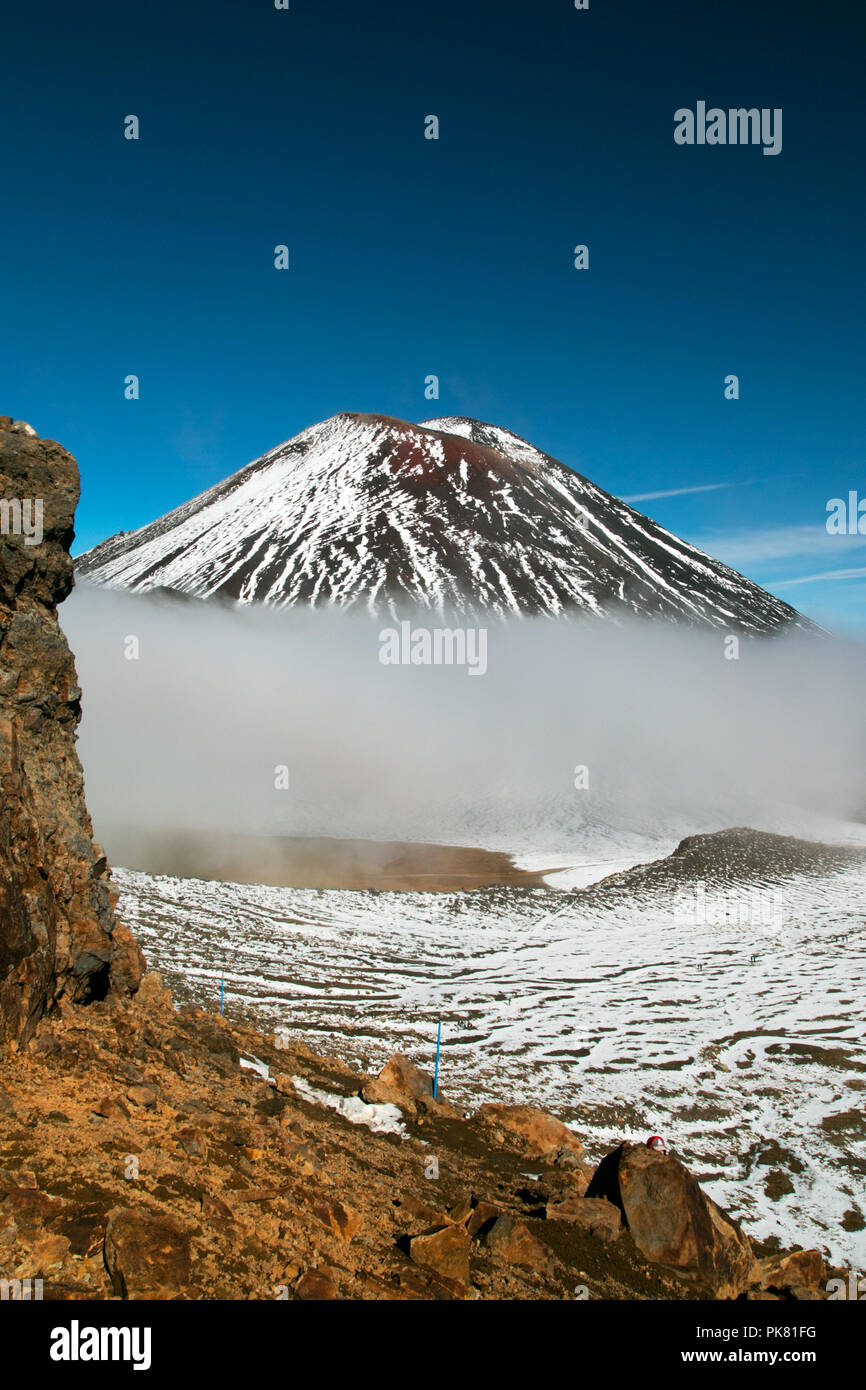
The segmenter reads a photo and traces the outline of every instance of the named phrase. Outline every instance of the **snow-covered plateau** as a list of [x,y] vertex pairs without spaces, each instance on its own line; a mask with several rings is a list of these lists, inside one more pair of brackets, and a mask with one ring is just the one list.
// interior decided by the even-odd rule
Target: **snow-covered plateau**
[[866,870],[856,862],[841,867],[724,885],[622,883],[583,894],[504,888],[464,894],[412,894],[295,890],[161,877],[118,870],[122,913],[178,997],[216,1009],[223,977],[227,1012],[253,1019],[266,1032],[285,1026],[315,1047],[372,1070],[398,1048],[429,1067],[440,1019],[444,1038],[440,1075],[443,1091],[468,1109],[487,1099],[525,1100],[548,1107],[573,1124],[594,1159],[619,1140],[661,1133],[693,1168],[714,1198],[739,1216],[753,1235],[810,1243],[861,1269],[866,1262],[864,974],[866,970]]

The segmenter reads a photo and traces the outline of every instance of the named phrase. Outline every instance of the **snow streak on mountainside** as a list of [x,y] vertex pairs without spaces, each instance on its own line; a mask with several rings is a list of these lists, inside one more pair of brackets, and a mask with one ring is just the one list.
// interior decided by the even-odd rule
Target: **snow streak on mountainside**
[[543,614],[586,612],[610,618],[630,613],[664,617],[727,630],[773,632],[795,625],[811,627],[796,611],[726,566],[710,558],[509,431],[470,420],[446,418],[415,425],[385,416],[342,413],[299,434],[193,500],[138,531],[110,538],[77,560],[78,572],[106,586],[139,591],[167,589],[200,599],[219,597],[244,603],[359,606],[396,615],[406,603],[446,613]]

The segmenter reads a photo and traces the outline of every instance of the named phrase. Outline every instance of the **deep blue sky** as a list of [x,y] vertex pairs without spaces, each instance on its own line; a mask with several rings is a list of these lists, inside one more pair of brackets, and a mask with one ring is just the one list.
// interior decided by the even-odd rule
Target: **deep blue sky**
[[[145,5],[49,2],[5,10],[0,126],[3,195],[0,228],[0,408],[64,443],[78,457],[83,479],[77,549],[148,522],[308,425],[345,408],[419,418],[464,413],[508,426],[620,496],[719,486],[635,503],[666,526],[709,549],[813,616],[836,626],[866,628],[866,536],[829,538],[824,527],[826,500],[866,486],[864,459],[864,7],[860,3],[736,0],[726,4],[596,0],[582,13],[568,0],[526,2],[293,0],[287,13],[268,0],[151,0]],[[680,147],[672,140],[676,107],[709,105],[783,108],[783,153],[770,158],[754,147]],[[590,245],[590,272],[573,269],[574,244]],[[141,141],[123,139],[123,116],[140,116]],[[275,244],[290,245],[291,270],[273,269]],[[741,400],[723,399],[725,374],[739,374]],[[140,376],[141,400],[124,401],[123,378]],[[440,375],[440,401],[424,401],[426,374]],[[423,139],[424,116],[441,118],[439,142]]]

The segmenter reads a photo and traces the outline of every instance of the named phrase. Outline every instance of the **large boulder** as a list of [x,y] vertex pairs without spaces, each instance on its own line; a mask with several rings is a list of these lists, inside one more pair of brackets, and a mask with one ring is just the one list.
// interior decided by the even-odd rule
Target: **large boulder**
[[400,1096],[414,1098],[433,1097],[434,1079],[410,1062],[404,1055],[398,1053],[393,1055],[379,1074],[376,1084],[383,1095],[390,1092]]
[[602,1160],[587,1191],[587,1199],[605,1198],[618,1206],[636,1245],[648,1260],[676,1268],[705,1283],[719,1298],[734,1298],[744,1291],[754,1274],[755,1261],[750,1242],[738,1225],[706,1196],[691,1173],[675,1156],[642,1146],[625,1143]]
[[527,1105],[510,1105],[489,1103],[481,1106],[473,1118],[491,1130],[494,1141],[509,1144],[528,1156],[541,1158],[551,1162],[571,1157],[579,1162],[583,1154],[583,1146],[580,1140],[564,1123],[540,1109]]
[[82,1004],[101,998],[111,989],[134,992],[142,971],[142,954],[114,916],[115,895],[104,855],[95,843],[84,799],[83,774],[75,746],[81,698],[73,659],[58,622],[56,605],[72,590],[72,564],[69,553],[80,484],[75,460],[55,442],[40,440],[30,426],[0,415],[0,1003],[0,1042],[28,1043],[42,1016],[63,997]]

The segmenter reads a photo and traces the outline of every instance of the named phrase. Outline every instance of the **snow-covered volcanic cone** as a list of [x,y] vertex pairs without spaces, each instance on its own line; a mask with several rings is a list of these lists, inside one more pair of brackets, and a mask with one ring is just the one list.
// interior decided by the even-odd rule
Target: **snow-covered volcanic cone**
[[628,613],[669,618],[721,629],[760,633],[811,625],[790,607],[728,567],[715,561],[508,430],[457,417],[416,425],[380,415],[341,413],[302,432],[189,502],[139,530],[112,537],[78,559],[77,570],[99,584],[141,592],[163,588],[199,599],[221,598],[245,603],[360,606],[396,613],[402,603],[451,613],[544,614],[587,612],[612,618]]

